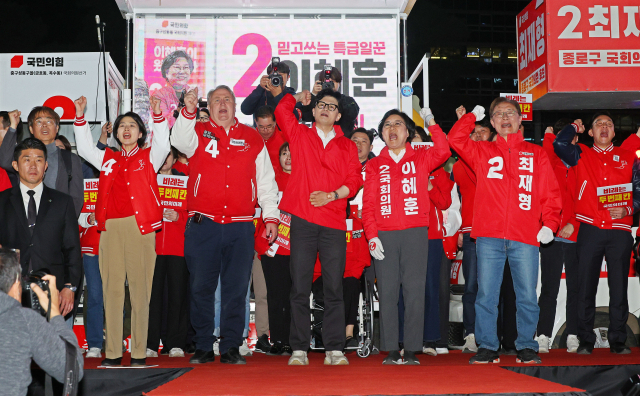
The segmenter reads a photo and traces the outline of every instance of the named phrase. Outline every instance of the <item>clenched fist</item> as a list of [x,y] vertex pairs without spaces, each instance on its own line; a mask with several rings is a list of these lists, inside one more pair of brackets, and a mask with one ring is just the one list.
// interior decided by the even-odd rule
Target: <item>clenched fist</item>
[[87,103],[87,98],[83,96],[81,96],[81,97],[75,100],[74,103],[76,110],[76,117],[79,118],[83,116]]
[[161,114],[160,103],[161,103],[160,99],[155,96],[151,96],[150,98],[150,102],[151,108],[155,115],[156,114]]
[[198,103],[198,89],[197,87],[193,89],[189,91],[188,91],[184,98],[184,101],[186,109],[188,113],[193,113],[196,111]]

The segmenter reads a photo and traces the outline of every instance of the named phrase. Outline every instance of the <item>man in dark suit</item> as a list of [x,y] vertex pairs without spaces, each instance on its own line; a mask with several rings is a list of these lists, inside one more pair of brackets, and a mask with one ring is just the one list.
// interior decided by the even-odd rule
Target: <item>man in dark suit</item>
[[58,282],[56,286],[60,293],[60,311],[64,317],[73,311],[75,293],[82,280],[82,262],[77,219],[72,198],[68,195],[44,186],[44,174],[48,165],[46,160],[47,152],[46,146],[39,140],[34,138],[27,138],[15,147],[13,166],[19,177],[19,184],[11,189],[0,192],[0,246],[20,250],[20,260],[23,274],[27,274],[30,270],[48,269]]

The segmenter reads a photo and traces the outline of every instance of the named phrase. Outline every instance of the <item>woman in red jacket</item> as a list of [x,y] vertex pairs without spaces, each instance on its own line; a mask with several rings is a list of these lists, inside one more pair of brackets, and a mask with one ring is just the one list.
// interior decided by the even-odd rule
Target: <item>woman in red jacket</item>
[[450,155],[446,137],[432,117],[428,121],[435,147],[428,150],[413,150],[409,142],[414,138],[416,124],[405,114],[395,109],[387,112],[378,126],[387,147],[382,150],[379,156],[372,159],[367,164],[364,190],[362,218],[371,253],[375,260],[380,305],[381,349],[390,352],[382,364],[403,364],[398,348],[399,333],[398,324],[398,307],[399,289],[402,284],[405,305],[404,348],[404,364],[420,364],[414,353],[422,350],[423,342],[425,290],[428,250],[428,235],[430,204],[428,186],[430,173],[444,162]]
[[115,151],[109,148],[102,151],[96,147],[84,115],[87,99],[83,96],[75,101],[76,113],[74,131],[79,155],[100,171],[99,191],[96,206],[96,217],[100,238],[99,264],[103,283],[103,293],[106,323],[105,359],[101,365],[120,366],[122,357],[122,336],[125,280],[128,280],[132,310],[131,366],[146,366],[146,352],[149,306],[156,255],[155,250],[155,232],[162,227],[162,211],[158,196],[157,173],[170,150],[168,124],[161,114],[159,99],[152,97],[151,101],[154,114],[154,137],[150,148],[143,149],[147,132],[143,122],[136,113],[130,112],[118,117],[114,123],[115,137],[123,151]]

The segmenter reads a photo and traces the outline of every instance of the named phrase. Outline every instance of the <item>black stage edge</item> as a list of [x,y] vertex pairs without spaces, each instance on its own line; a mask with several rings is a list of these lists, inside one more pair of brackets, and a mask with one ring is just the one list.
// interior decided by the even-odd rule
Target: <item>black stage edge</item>
[[[85,369],[83,378],[79,385],[79,389],[78,396],[141,396],[144,392],[148,392],[177,378],[193,369],[190,366],[185,368],[156,368],[134,369]],[[32,370],[33,381],[29,389],[28,396],[46,396],[44,383],[45,379],[44,372],[40,370]],[[62,394],[54,391],[53,395]]]
[[504,367],[502,368],[518,373],[585,390],[592,396],[604,396],[621,395],[620,390],[624,384],[632,375],[640,373],[640,365],[621,365],[617,366],[528,366]]

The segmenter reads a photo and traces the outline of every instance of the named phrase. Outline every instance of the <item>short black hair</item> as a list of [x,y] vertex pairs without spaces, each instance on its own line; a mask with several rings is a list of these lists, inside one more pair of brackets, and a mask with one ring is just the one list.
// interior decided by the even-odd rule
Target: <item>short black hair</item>
[[179,157],[180,152],[174,146],[170,146],[170,150],[174,158],[177,160]]
[[9,113],[6,111],[0,111],[0,116],[2,119],[1,125],[2,129],[6,129],[10,127],[10,122]]
[[210,114],[208,109],[206,108],[199,108],[198,111],[198,115],[199,117],[199,112],[205,112],[210,118]]
[[432,140],[430,137],[426,132],[424,128],[420,126],[416,126],[416,135],[419,136],[422,142],[432,142]]
[[491,130],[490,117],[485,117],[483,120],[475,122],[475,126],[480,126],[487,129]]
[[363,133],[367,135],[370,141],[370,144],[373,144],[373,141],[375,137],[375,132],[372,128],[368,130],[362,127],[361,127],[354,129],[351,133],[349,137],[350,138],[356,133]]
[[338,111],[341,115],[342,114],[343,110],[342,104],[340,98],[341,100],[341,94],[337,92],[335,92],[331,89],[324,89],[317,94],[316,99],[316,103],[324,98],[324,97],[329,96],[335,98],[338,103]]
[[15,147],[14,152],[14,161],[18,162],[20,156],[24,150],[34,149],[43,151],[45,159],[47,158],[47,151],[46,147],[42,141],[33,137],[28,137],[21,142]]
[[[290,68],[288,64],[283,61],[280,61],[277,67],[278,67],[278,71],[279,73],[283,73],[289,75],[290,73]],[[272,65],[270,62],[267,68],[267,74],[271,74],[272,72]]]
[[186,59],[189,65],[190,71],[193,72],[194,66],[192,58],[184,51],[180,50],[173,52],[166,57],[164,59],[162,63],[161,69],[161,73],[163,78],[167,79],[167,72],[169,68],[173,65],[178,58],[182,57]]
[[391,109],[385,113],[383,117],[378,126],[378,130],[381,135],[384,124],[389,117],[393,115],[399,115],[403,120],[409,133],[409,138],[408,136],[407,142],[411,142],[415,136],[416,130],[416,126],[414,121],[406,114],[397,109]]
[[[335,67],[332,67],[332,70],[330,75],[331,79],[338,83],[342,83],[342,77],[341,73],[339,69]],[[315,76],[315,81],[320,81],[322,76],[324,73],[324,71],[319,71]]]
[[281,156],[284,150],[287,149],[290,151],[289,144],[290,143],[286,142],[279,148],[279,156]]
[[144,123],[138,114],[130,111],[122,115],[121,115],[115,120],[113,129],[115,133],[114,134],[115,139],[121,147],[123,145],[118,138],[117,133],[118,128],[124,117],[130,117],[134,119],[138,126],[141,133],[142,131],[142,136],[137,140],[138,147],[142,147],[145,144],[147,133]]
[[553,133],[556,135],[565,127],[570,124],[574,122],[572,121],[575,121],[569,118],[562,118],[558,120],[557,120],[552,127],[553,129]]
[[599,110],[601,111],[597,111],[593,116],[591,120],[590,125],[593,126],[593,124],[596,120],[599,117],[604,115],[605,116],[609,117],[612,121],[613,123],[613,118],[610,113],[609,111],[605,110]]
[[21,271],[21,267],[18,261],[16,253],[10,249],[0,248],[0,291],[7,294],[13,285],[20,279]]
[[60,140],[67,151],[71,151],[71,145],[69,141],[65,136],[61,135],[60,135],[56,137],[56,140]]
[[276,120],[275,115],[274,109],[270,106],[266,105],[262,106],[255,112],[254,117],[256,121],[260,118],[272,118],[274,122]]
[[37,115],[43,113],[53,119],[54,119],[56,126],[59,127],[60,123],[60,118],[58,114],[54,110],[49,107],[43,106],[37,106],[32,109],[27,118],[28,126],[33,126],[35,120]]

